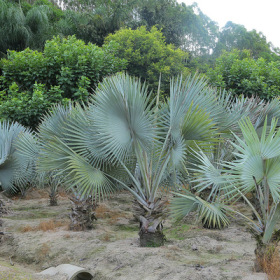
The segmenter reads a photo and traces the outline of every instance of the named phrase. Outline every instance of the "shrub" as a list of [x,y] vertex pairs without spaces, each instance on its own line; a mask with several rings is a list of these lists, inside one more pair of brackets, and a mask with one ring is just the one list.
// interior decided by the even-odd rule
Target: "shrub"
[[0,60],[0,67],[2,75],[0,78],[0,119],[9,119],[20,122],[21,124],[35,128],[38,124],[41,116],[53,104],[59,102],[65,103],[69,99],[83,102],[87,102],[90,93],[104,77],[113,73],[123,70],[126,64],[125,60],[114,57],[118,47],[116,42],[111,42],[103,48],[98,47],[92,44],[87,45],[81,40],[77,40],[74,36],[62,39],[56,36],[51,40],[46,42],[45,47],[43,52],[34,51],[27,48],[22,52],[10,51],[7,59]]
[[241,95],[242,94],[249,97],[253,96],[257,96],[263,99],[269,99],[276,97],[280,94],[280,66],[279,62],[267,62],[263,57],[256,60],[252,58],[248,50],[239,51],[235,50],[231,52],[225,52],[217,59],[215,68],[208,71],[208,75],[210,79],[210,83],[215,86],[228,90],[237,95]]
[[127,59],[128,63],[127,66],[127,70],[130,75],[141,77],[143,81],[147,81],[151,87],[155,91],[157,90],[159,78],[161,73],[162,79],[162,88],[164,92],[169,92],[170,78],[179,74],[187,75],[190,71],[186,66],[185,62],[188,56],[186,52],[176,48],[171,44],[166,44],[164,36],[156,27],[152,27],[150,31],[146,30],[146,27],[143,26],[135,30],[129,29],[121,29],[114,34],[110,34],[105,40],[105,43],[109,44],[116,41],[119,45],[117,52],[118,57]]

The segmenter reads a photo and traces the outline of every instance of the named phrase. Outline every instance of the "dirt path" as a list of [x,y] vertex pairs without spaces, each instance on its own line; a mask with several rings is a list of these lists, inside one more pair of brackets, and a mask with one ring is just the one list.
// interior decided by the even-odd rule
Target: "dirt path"
[[[260,274],[251,275],[254,261],[254,253],[255,243],[250,234],[240,225],[233,223],[225,230],[206,230],[190,221],[175,224],[168,219],[165,224],[165,233],[168,241],[165,246],[158,248],[140,248],[137,235],[138,225],[132,221],[131,207],[133,200],[127,193],[121,193],[114,196],[110,201],[101,204],[97,210],[98,221],[94,230],[85,232],[73,232],[68,230],[70,202],[66,196],[59,196],[59,206],[49,207],[47,196],[44,192],[33,191],[24,201],[20,199],[10,202],[11,213],[3,218],[6,235],[0,246],[0,279],[42,279],[33,272],[38,272],[51,266],[56,266],[63,263],[69,263],[89,269],[94,274],[94,279],[105,280],[109,279],[132,280],[161,280],[166,279],[183,280],[226,280],[243,279],[250,276],[252,280],[265,278]],[[10,266],[10,257],[14,265]],[[66,279],[61,276],[56,279]]]

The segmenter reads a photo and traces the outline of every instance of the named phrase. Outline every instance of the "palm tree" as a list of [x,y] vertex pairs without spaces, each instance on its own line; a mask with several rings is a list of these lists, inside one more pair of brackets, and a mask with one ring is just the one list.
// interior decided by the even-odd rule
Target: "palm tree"
[[20,137],[24,136],[30,144],[34,142],[34,138],[32,133],[27,129],[17,123],[10,123],[6,121],[0,121],[0,186],[4,192],[9,193],[13,193],[19,189],[24,194],[27,184],[31,182],[34,176],[34,162],[20,152],[17,146],[19,142]]
[[185,82],[180,78],[171,80],[170,95],[168,102],[162,104],[150,102],[150,95],[145,85],[141,85],[139,79],[132,78],[125,74],[119,74],[106,79],[99,85],[94,98],[88,107],[74,106],[70,105],[66,108],[58,106],[46,116],[39,128],[38,136],[42,147],[39,157],[38,165],[40,170],[55,172],[57,176],[63,177],[64,184],[71,188],[75,188],[83,198],[91,195],[94,200],[101,199],[111,192],[119,188],[123,188],[130,192],[136,199],[135,207],[140,224],[140,246],[156,246],[164,244],[163,221],[166,212],[166,201],[163,197],[161,191],[163,187],[175,187],[186,174],[185,161],[188,147],[198,145],[209,148],[211,140],[216,134],[213,121],[221,112],[214,108],[220,108],[217,104],[217,96],[213,90],[207,87],[206,81],[197,76],[189,77]]
[[[216,168],[209,160],[203,151],[196,155],[200,158],[200,165],[197,166],[196,171],[199,179],[196,180],[203,189],[210,184],[223,193],[223,201],[218,205],[204,201],[190,194],[176,194],[179,196],[171,203],[171,208],[175,217],[182,217],[191,211],[200,210],[199,215],[207,220],[207,222],[213,222],[219,225],[225,224],[225,218],[224,213],[218,212],[221,208],[228,212],[234,213],[240,216],[247,221],[257,242],[256,256],[260,258],[269,253],[269,257],[274,252],[275,248],[274,241],[278,239],[279,231],[276,224],[280,217],[280,208],[279,204],[280,198],[280,130],[278,127],[278,119],[272,118],[269,122],[269,117],[265,117],[261,130],[255,127],[249,118],[242,119],[239,123],[241,133],[241,137],[234,135],[235,141],[231,142],[234,149],[234,157],[233,161],[221,163],[220,168]],[[258,220],[254,220],[233,209],[228,203],[233,203],[242,197],[246,201]],[[247,199],[246,194],[253,191],[256,195],[257,205],[254,205]],[[207,215],[203,214],[207,211]]]

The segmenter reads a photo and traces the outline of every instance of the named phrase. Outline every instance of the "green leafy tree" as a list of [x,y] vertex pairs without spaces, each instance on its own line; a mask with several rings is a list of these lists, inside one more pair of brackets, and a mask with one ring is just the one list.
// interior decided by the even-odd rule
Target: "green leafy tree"
[[46,42],[45,47],[43,52],[33,51],[29,49],[19,52],[13,51],[9,52],[7,59],[0,60],[0,67],[2,71],[2,75],[0,78],[0,98],[1,102],[0,109],[0,118],[8,119],[19,122],[25,125],[35,128],[38,124],[43,113],[47,111],[54,103],[60,102],[65,103],[69,99],[83,102],[87,102],[90,93],[97,85],[100,80],[107,75],[120,71],[125,68],[125,60],[114,57],[118,47],[114,41],[102,48],[92,44],[86,45],[83,41],[77,40],[74,36],[62,39],[58,37]]
[[0,119],[6,120],[17,121],[23,125],[28,126],[35,129],[40,121],[43,114],[52,107],[53,104],[58,103],[67,104],[69,101],[69,99],[61,97],[63,92],[60,88],[60,86],[54,86],[47,90],[46,91],[45,85],[35,83],[32,91],[24,92],[20,91],[16,83],[13,83],[7,91],[3,91],[0,96]]
[[267,42],[266,37],[262,33],[255,30],[249,31],[242,25],[233,23],[229,20],[223,28],[219,35],[219,39],[217,44],[214,50],[214,56],[217,57],[221,55],[224,50],[230,52],[236,49],[241,50],[249,50],[253,58],[257,59],[262,57],[268,60],[279,60],[279,59],[273,50],[271,43]]
[[178,47],[182,47],[186,41],[186,36],[187,32],[192,32],[188,29],[192,25],[190,24],[191,20],[196,18],[191,6],[185,6],[184,4],[180,4],[173,0],[166,0],[160,1],[156,0],[148,1],[139,1],[136,11],[138,12],[139,21],[134,22],[135,26],[139,27],[139,25],[146,26],[147,30],[151,30],[152,27],[155,26],[162,32],[168,44],[172,44]]
[[63,1],[63,7],[67,9],[64,14],[64,17],[59,21],[58,25],[59,29],[65,36],[70,35],[76,35],[76,37],[83,40],[88,43],[89,42],[97,44],[98,46],[102,46],[107,35],[127,26],[131,26],[134,21],[134,10],[137,5],[138,0],[119,0],[115,1],[109,0],[75,1],[70,0],[66,1]]
[[214,68],[209,70],[207,74],[210,79],[210,83],[214,86],[220,87],[237,95],[243,94],[246,96],[257,96],[263,99],[270,99],[280,94],[280,79],[279,81],[280,74],[280,63],[275,61],[267,62],[263,57],[256,60],[252,58],[248,50],[241,51],[235,50],[231,52],[225,52],[216,60],[216,64]]
[[146,27],[143,26],[135,30],[129,29],[121,29],[114,34],[110,34],[105,41],[107,45],[111,42],[116,42],[120,45],[117,51],[117,56],[127,60],[127,72],[131,75],[141,77],[142,81],[147,81],[151,88],[156,91],[160,75],[161,75],[162,87],[163,92],[169,92],[169,81],[171,77],[182,73],[185,77],[189,73],[189,69],[186,67],[185,60],[188,55],[179,49],[176,49],[173,45],[167,44],[165,42],[163,34],[154,26],[151,31],[147,31]]

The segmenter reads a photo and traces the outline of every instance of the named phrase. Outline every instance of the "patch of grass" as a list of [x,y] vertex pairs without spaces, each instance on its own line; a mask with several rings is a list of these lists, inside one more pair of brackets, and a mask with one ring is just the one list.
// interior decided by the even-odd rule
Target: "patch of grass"
[[14,213],[14,215],[6,217],[7,219],[14,220],[21,220],[26,219],[24,220],[35,219],[39,219],[55,217],[61,214],[58,212],[53,212],[45,210],[39,209],[35,209],[35,210],[31,208],[30,210],[26,210],[25,212],[22,211],[18,213]]
[[134,225],[125,225],[119,224],[121,225],[116,225],[117,229],[121,231],[136,232],[139,230],[138,226]]
[[112,234],[111,234],[107,232],[107,233],[102,234],[99,238],[102,242],[103,241],[107,242],[111,241],[112,236],[113,238]]
[[0,279],[3,280],[35,280],[35,278],[34,278],[30,275],[22,275],[22,272],[18,273],[14,272],[1,272],[0,270]]
[[165,232],[167,239],[169,239],[184,240],[186,237],[186,232],[187,232],[194,227],[192,225],[184,224],[175,224],[170,228],[165,231]]
[[51,250],[48,244],[47,243],[43,243],[36,251],[36,256],[38,261],[42,261],[46,259],[48,257]]
[[102,204],[100,204],[96,209],[95,214],[96,212],[96,217],[99,219],[108,219],[108,223],[111,225],[112,225],[116,224],[118,219],[121,218],[127,218],[127,214],[124,212],[116,210],[112,210],[107,207],[106,205]]
[[22,269],[16,266],[12,266],[8,263],[0,261],[0,266],[4,267],[4,271],[0,271],[0,279],[3,280],[35,280],[35,278],[31,275],[28,273],[23,272]]
[[86,259],[96,255],[96,254],[100,253],[106,249],[106,246],[100,246],[96,248],[95,248],[87,253],[85,257]]
[[95,212],[96,216],[98,219],[102,219],[109,218],[110,216],[110,212],[111,212],[109,208],[105,205],[104,204],[100,204],[96,209]]
[[28,205],[30,206],[20,206],[14,207],[14,210],[19,211],[30,211],[38,209],[40,209],[43,207],[39,205],[30,205],[32,206]]

